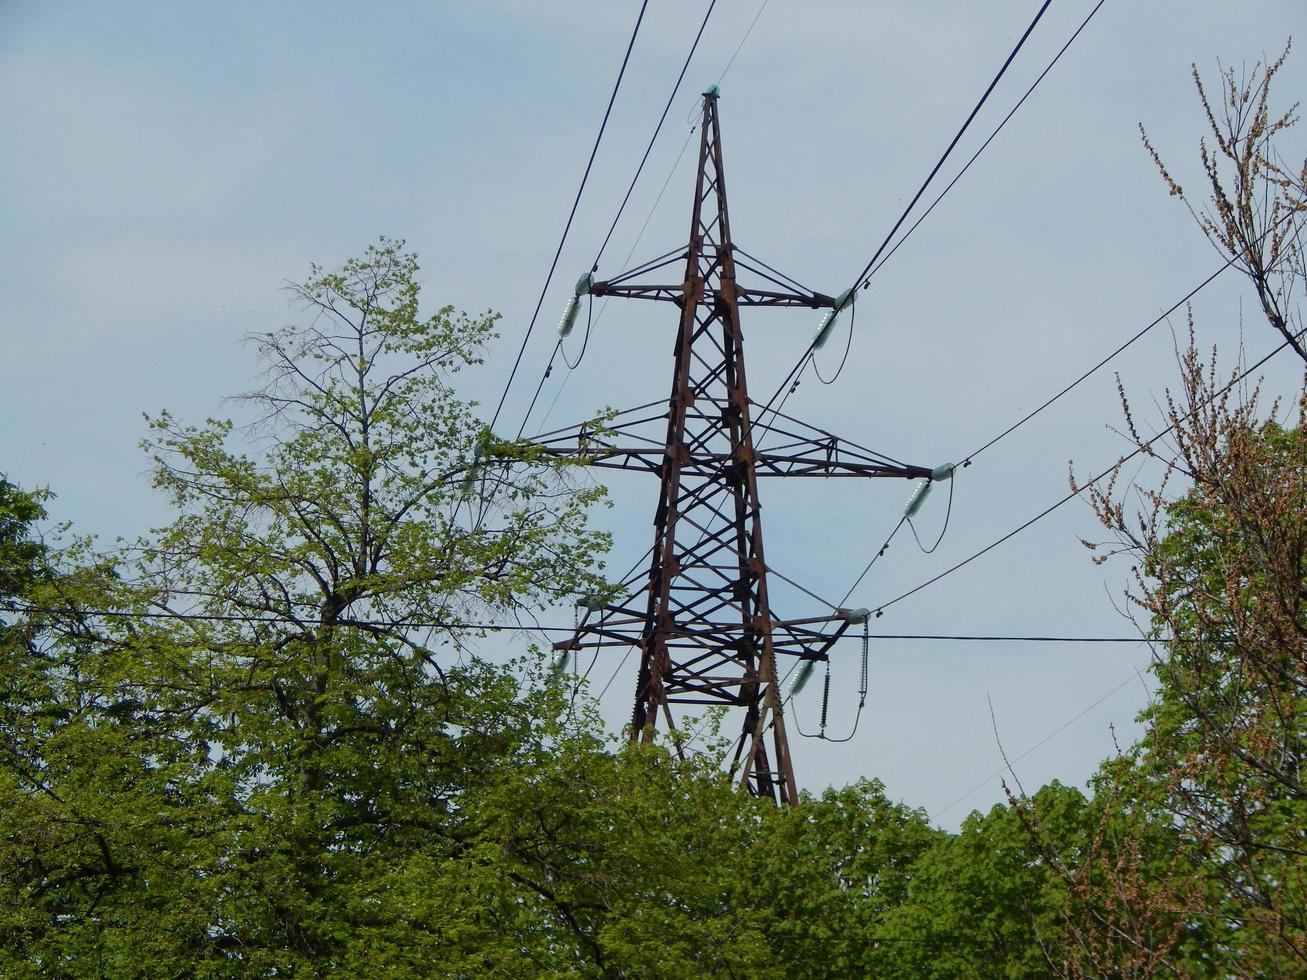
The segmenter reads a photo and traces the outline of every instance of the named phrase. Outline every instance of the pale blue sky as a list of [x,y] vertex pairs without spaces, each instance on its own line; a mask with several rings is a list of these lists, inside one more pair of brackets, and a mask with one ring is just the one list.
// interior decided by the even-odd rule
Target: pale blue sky
[[[256,369],[240,337],[294,319],[279,285],[358,252],[379,234],[405,238],[421,254],[429,302],[503,312],[503,341],[468,392],[494,404],[540,287],[638,7],[636,0],[593,2],[108,4],[0,1],[0,256],[0,467],[19,482],[57,490],[56,514],[102,536],[133,535],[166,518],[137,448],[143,412],[167,407],[185,419],[227,413],[221,398],[248,388]],[[1205,277],[1218,261],[1152,171],[1136,133],[1142,121],[1188,184],[1200,185],[1194,153],[1202,122],[1187,71],[1273,55],[1304,21],[1301,0],[1112,0],[977,165],[862,297],[849,369],[828,389],[809,376],[786,410],[896,456],[928,464],[956,459],[1057,389]],[[737,243],[815,288],[837,293],[865,262],[1033,14],[1036,2],[770,2],[724,83],[720,112]],[[991,694],[1005,748],[1015,757],[1131,677],[1147,660],[1139,649],[885,643],[875,646],[869,711],[851,744],[795,746],[802,783],[812,788],[865,775],[882,777],[893,795],[934,813],[1000,767],[986,697]],[[1073,504],[971,567],[889,611],[875,626],[885,632],[1128,633],[1112,606],[1126,569],[1094,567],[1076,539],[1096,534],[1087,507]],[[1123,452],[1111,373],[1102,374],[959,476],[950,536],[931,558],[902,538],[851,601],[873,607],[1016,526],[1065,492],[1068,460],[1096,472]],[[587,266],[644,146],[705,4],[653,0],[551,298],[505,412],[516,426],[547,353],[567,288]],[[769,560],[780,570],[837,599],[897,518],[905,487],[829,482],[764,486]],[[551,423],[664,395],[671,324],[661,310],[612,308],[600,323],[585,362],[560,396]],[[695,94],[718,77],[758,8],[758,0],[722,0],[608,258],[625,255],[682,145]],[[1112,746],[1110,725],[1127,741],[1146,689],[1138,682],[1117,691],[1018,766],[1024,784],[1083,780]],[[964,161],[1089,11],[1090,0],[1057,0],[955,161]],[[763,311],[745,322],[755,395],[769,393],[812,335],[814,315]],[[648,546],[652,482],[614,479],[615,565],[624,567]],[[1119,361],[1124,381],[1145,406],[1173,377],[1170,334],[1160,329]],[[681,245],[689,217],[689,153],[635,253],[638,260]],[[1195,304],[1201,338],[1234,353],[1243,286],[1231,277]],[[853,708],[856,644],[837,667],[836,730]],[[939,819],[947,824],[1002,797],[995,779]],[[630,664],[605,703],[614,721],[624,721],[634,680]],[[1286,99],[1304,90],[1306,53],[1293,57],[1279,90]],[[1262,325],[1248,317],[1250,356],[1274,346]],[[812,684],[798,710],[810,725],[820,684]],[[942,517],[940,497],[922,515],[927,530]],[[844,339],[838,335],[821,361],[828,373]]]

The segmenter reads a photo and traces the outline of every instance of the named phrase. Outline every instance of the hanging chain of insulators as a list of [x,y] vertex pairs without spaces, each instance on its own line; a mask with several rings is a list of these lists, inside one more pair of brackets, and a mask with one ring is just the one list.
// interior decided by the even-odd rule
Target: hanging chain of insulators
[[868,623],[864,621],[864,626],[861,643],[861,658],[859,700],[859,709],[864,708],[869,686],[869,628]]
[[[864,620],[861,641],[861,655],[858,710],[861,711],[865,707],[866,699],[869,689],[869,624]],[[826,730],[828,722],[831,680],[830,661],[827,660],[826,670],[824,681],[819,733],[817,737],[827,739]]]
[[818,737],[824,739],[828,720],[831,681],[830,662],[828,658],[826,665],[826,669],[824,681],[821,713],[820,720],[820,732]]

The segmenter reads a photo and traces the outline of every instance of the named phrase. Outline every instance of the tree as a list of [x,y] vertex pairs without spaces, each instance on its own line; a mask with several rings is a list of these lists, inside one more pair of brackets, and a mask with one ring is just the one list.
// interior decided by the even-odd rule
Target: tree
[[[994,807],[986,814],[972,812],[955,835],[940,834],[935,843],[912,864],[906,898],[891,911],[883,927],[894,940],[886,944],[886,956],[893,956],[893,975],[927,977],[981,976],[1018,978],[1049,974],[1061,966],[1067,889],[1060,868],[1078,862],[1090,842],[1095,810],[1080,791],[1055,782],[1038,790],[1027,804]],[[1029,825],[1028,813],[1038,814],[1041,823],[1037,830]]]
[[[1263,412],[1259,391],[1236,376],[1223,384],[1214,351],[1208,360],[1197,350],[1191,317],[1189,346],[1179,355],[1180,385],[1164,397],[1166,442],[1144,438],[1125,391],[1120,392],[1133,451],[1162,461],[1163,474],[1156,486],[1123,490],[1122,467],[1087,491],[1095,514],[1113,538],[1105,545],[1086,541],[1100,562],[1119,555],[1130,559],[1135,580],[1126,600],[1144,616],[1143,634],[1155,639],[1156,702],[1142,715],[1148,732],[1138,744],[1104,764],[1095,786],[1096,826],[1076,861],[1048,861],[1067,889],[1061,972],[1071,976],[1231,975],[1278,976],[1302,973],[1307,964],[1307,881],[1304,877],[1307,801],[1303,796],[1302,756],[1307,730],[1307,523],[1304,519],[1307,487],[1307,385],[1295,394],[1296,410],[1283,419],[1278,401]],[[1195,204],[1144,133],[1144,143],[1172,194],[1181,197],[1205,235],[1251,281],[1267,323],[1305,360],[1298,307],[1305,269],[1300,226],[1307,209],[1307,166],[1288,166],[1278,148],[1296,121],[1295,110],[1271,114],[1271,84],[1286,60],[1288,49],[1278,60],[1240,75],[1223,68],[1215,101],[1195,68],[1193,74],[1213,142],[1198,149],[1209,201]],[[1040,808],[1029,801],[1013,801],[1031,835],[1049,854]]]
[[1277,116],[1270,109],[1272,83],[1287,60],[1291,45],[1287,44],[1279,58],[1265,66],[1258,64],[1238,77],[1232,67],[1219,70],[1219,99],[1213,100],[1195,64],[1190,69],[1214,144],[1200,141],[1199,156],[1209,197],[1204,205],[1194,202],[1164,162],[1141,124],[1142,139],[1170,192],[1184,203],[1208,240],[1240,269],[1252,283],[1266,321],[1307,362],[1307,351],[1300,336],[1304,327],[1295,297],[1307,278],[1307,253],[1302,246],[1303,217],[1307,212],[1307,157],[1300,166],[1288,162],[1279,150],[1279,143],[1297,122],[1297,104]]
[[242,452],[231,421],[184,426],[165,413],[151,421],[155,484],[170,496],[177,518],[119,559],[100,596],[50,599],[46,608],[87,610],[71,628],[49,632],[45,649],[9,650],[31,680],[13,693],[5,736],[23,735],[26,769],[8,755],[3,779],[6,831],[0,868],[21,864],[22,876],[5,878],[10,962],[41,973],[130,975],[147,954],[150,972],[218,975],[355,974],[371,959],[404,976],[442,949],[457,951],[464,924],[448,915],[456,904],[417,883],[459,884],[429,871],[465,851],[466,798],[511,761],[550,702],[543,694],[522,694],[515,673],[473,657],[467,647],[484,617],[509,616],[596,586],[603,536],[588,529],[585,512],[601,491],[571,487],[559,467],[528,466],[489,435],[451,388],[451,376],[479,360],[495,318],[420,312],[416,260],[398,243],[383,241],[333,272],[317,268],[292,291],[310,322],[254,338],[267,364],[266,385],[245,398],[261,412]]
[[806,978],[894,975],[900,935],[886,924],[893,910],[906,899],[917,860],[943,835],[929,827],[923,812],[888,800],[879,782],[863,780],[847,787],[827,790],[817,797],[805,795],[798,807],[770,813],[758,831],[756,845],[740,860],[734,902],[766,935],[784,976]]
[[675,977],[700,976],[783,977],[795,951],[769,948],[765,921],[741,895],[749,855],[762,849],[760,828],[781,817],[770,804],[740,793],[721,773],[721,750],[684,756],[658,744],[623,744],[613,752],[605,744],[599,719],[587,709],[551,725],[538,725],[532,747],[513,766],[500,769],[497,780],[475,801],[478,851],[457,873],[481,875],[484,936],[475,944],[483,956],[479,972],[513,976]]
[[1132,796],[1170,814],[1176,829],[1175,852],[1185,857],[1192,892],[1204,891],[1198,915],[1228,923],[1218,947],[1227,954],[1221,968],[1237,975],[1268,976],[1301,971],[1307,964],[1307,847],[1307,796],[1303,781],[1304,747],[1307,743],[1307,483],[1307,388],[1300,392],[1291,429],[1260,415],[1257,389],[1236,401],[1230,385],[1217,386],[1215,361],[1205,365],[1192,344],[1182,358],[1182,395],[1167,400],[1177,449],[1168,470],[1189,482],[1188,490],[1172,498],[1162,489],[1142,491],[1143,513],[1128,514],[1110,486],[1090,492],[1098,516],[1138,564],[1130,600],[1147,615],[1152,633],[1170,640],[1154,665],[1160,688],[1156,703],[1144,714],[1149,733],[1133,753]]

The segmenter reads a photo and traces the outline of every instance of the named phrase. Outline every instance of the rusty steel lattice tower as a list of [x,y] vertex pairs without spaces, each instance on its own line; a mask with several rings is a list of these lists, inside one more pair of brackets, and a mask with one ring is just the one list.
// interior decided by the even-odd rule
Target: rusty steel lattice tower
[[[731,239],[716,92],[714,87],[703,98],[698,165],[688,245],[607,281],[583,281],[577,293],[668,302],[680,308],[670,398],[621,412],[600,425],[584,424],[537,436],[537,443],[548,455],[581,459],[594,466],[651,471],[662,481],[647,569],[619,585],[619,594],[591,599],[573,637],[554,646],[561,651],[635,646],[640,652],[631,737],[649,738],[660,721],[675,727],[674,706],[722,705],[742,710],[740,733],[733,752],[732,771],[746,790],[788,805],[797,802],[797,786],[785,728],[778,660],[825,661],[834,642],[854,623],[865,622],[866,610],[837,610],[803,619],[777,619],[770,602],[758,486],[764,477],[930,477],[930,469],[903,464],[777,413],[764,423],[748,393],[739,309],[750,305],[836,309],[836,298],[807,291],[737,248]],[[684,264],[684,279],[672,285],[637,282],[655,271]],[[767,289],[743,288],[736,279],[742,268],[766,280]]]

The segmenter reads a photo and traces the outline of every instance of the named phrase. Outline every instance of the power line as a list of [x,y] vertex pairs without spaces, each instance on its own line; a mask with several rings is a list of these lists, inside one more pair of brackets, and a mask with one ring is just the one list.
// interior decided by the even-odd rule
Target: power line
[[974,458],[1017,430],[1063,397],[1172,315],[1229,268],[1237,261],[1237,256],[1233,256],[1160,315],[1067,385],[1020,419],[964,457],[961,466],[968,466]]
[[[610,241],[613,234],[638,181],[683,82],[685,75],[697,49],[706,27],[715,7],[717,0],[711,0],[703,17],[689,51],[682,65],[673,87],[629,185],[592,264],[592,272],[597,270],[599,262]],[[746,34],[741,46],[748,35]]]
[[522,343],[490,424],[492,430],[501,412],[533,331],[576,213],[603,136],[648,5],[649,0],[643,0],[635,25],[633,29],[597,135],[555,254]]
[[1082,491],[1095,485],[1130,460],[1144,453],[1150,453],[1153,444],[1173,431],[1177,425],[1192,417],[1199,409],[1227,392],[1292,343],[1286,340],[1254,364],[1234,376],[1225,386],[1214,392],[1203,402],[1122,457],[1117,462],[1017,527],[968,557],[909,590],[887,601],[873,607],[878,617],[884,610],[912,596],[962,568],[991,551],[1080,495]]
[[[691,127],[661,189],[642,226],[626,256],[622,264],[624,269],[642,238],[653,216],[662,200],[674,174],[689,145],[695,129]],[[720,87],[752,33],[763,13],[771,0],[763,0],[728,62],[719,77],[716,84]],[[569,372],[560,384],[549,406],[546,410],[545,417],[537,431],[537,436],[542,431],[571,375],[574,365],[568,364]],[[547,367],[538,387],[527,414],[528,418],[550,373],[551,368]],[[693,45],[697,47],[704,28],[715,4],[715,0],[712,1],[701,25]],[[598,316],[594,318],[593,327],[597,327],[611,298],[609,296],[601,308]],[[678,89],[690,60],[694,53],[693,46],[676,84]],[[606,246],[618,221],[616,217],[605,239],[604,246]],[[624,206],[639,175],[639,169],[623,201]],[[651,139],[650,147],[646,149],[644,157],[641,162],[640,167],[642,168],[649,154],[649,150],[654,143]],[[551,367],[553,359],[561,348],[561,339],[555,350],[555,354],[551,355],[550,362]],[[588,341],[591,323],[587,321],[587,328],[586,341]],[[519,434],[519,438],[526,425],[525,418]],[[594,264],[596,268],[600,258],[597,255]],[[665,118],[668,109],[664,109],[663,117]],[[654,139],[659,133],[655,129]],[[603,247],[600,248],[600,255],[602,255]],[[676,91],[674,87],[673,94],[673,99]],[[659,127],[663,124],[660,118]],[[619,218],[621,212],[619,207]]]
[[[1234,255],[1156,318],[1036,408],[965,456],[957,468],[967,467],[979,455],[1024,425],[1074,389],[1193,299],[1201,291],[1237,262],[1237,256]],[[887,550],[894,538],[904,525],[906,518],[900,519],[884,542],[858,576],[841,601],[841,605],[847,602],[848,598]],[[790,392],[786,392],[786,396],[776,408],[773,414],[779,414]],[[1262,238],[1273,230],[1269,228]]]
[[935,209],[1029,98],[1095,16],[1107,0],[1099,0],[1080,25],[995,129],[926,210],[916,220],[867,275],[868,280],[875,275],[911,236],[920,225]]
[[[865,285],[869,273],[925,193],[998,85],[1051,4],[1052,0],[1045,0],[978,101],[952,139],[945,150],[864,268],[854,280],[852,291]],[[796,378],[811,358],[814,349],[810,343],[807,348],[764,407],[758,418],[762,419],[775,400]]]
[[[866,288],[868,282],[900,248],[923,222],[936,208],[999,134],[1056,65],[1102,7],[1106,0],[1099,0],[1067,41],[998,125],[925,211],[916,220],[886,254],[877,261],[874,255],[865,276],[861,281],[862,288]],[[776,394],[772,395],[772,400],[785,389],[782,399],[776,410],[779,411],[798,386],[797,379],[807,365],[802,358],[796,373],[794,370],[778,388]],[[805,359],[813,352],[809,351],[804,354]],[[1138,338],[1134,338],[1124,346],[1127,346]],[[1108,360],[1120,351],[1110,354]],[[887,239],[893,237],[893,231]],[[1090,371],[1096,370],[1101,364]],[[852,331],[852,321],[849,330]],[[849,343],[852,338],[850,333]]]
[[[310,625],[316,628],[321,625],[317,620],[299,620],[292,616],[274,616],[185,612],[161,610],[114,610],[73,607],[55,608],[41,606],[8,604],[4,611],[12,613],[81,616],[109,618],[228,622],[260,624]],[[868,638],[873,640],[981,642],[1126,643],[1169,643],[1169,639],[1138,637],[1063,635],[1021,635],[895,633],[869,633]],[[576,626],[473,623],[424,619],[402,620],[345,619],[331,625],[344,626],[406,628],[437,628],[478,630],[490,632],[544,632],[573,633]]]
[[[980,454],[1011,434],[1045,410],[1087,379],[1152,330],[1165,321],[1237,262],[1241,256],[1234,254],[1219,267],[1157,317],[1129,338],[1123,343],[1033,410],[965,456],[960,466],[966,467]],[[1292,217],[1292,212],[1280,218],[1278,222],[1265,230],[1259,239],[1258,244]]]
[[[603,254],[609,243],[646,164],[667,117],[669,111],[683,82],[685,75],[697,49],[709,19],[715,7],[717,0],[711,0],[706,11],[670,94],[640,161],[600,247],[592,263],[591,272],[596,271]],[[562,349],[562,338],[559,337],[550,355],[516,436],[520,439],[534,410],[546,381],[552,373],[555,358]],[[582,352],[575,365],[568,363],[569,374],[580,362],[589,339],[592,323],[588,318]],[[687,136],[686,145],[690,142]],[[679,164],[680,157],[676,159]],[[559,394],[562,388],[560,384]]]
[[902,214],[854,282],[854,289],[864,285],[868,274],[897,232],[926,191],[991,95],[1051,4],[1052,0],[1045,0],[983,94]]

